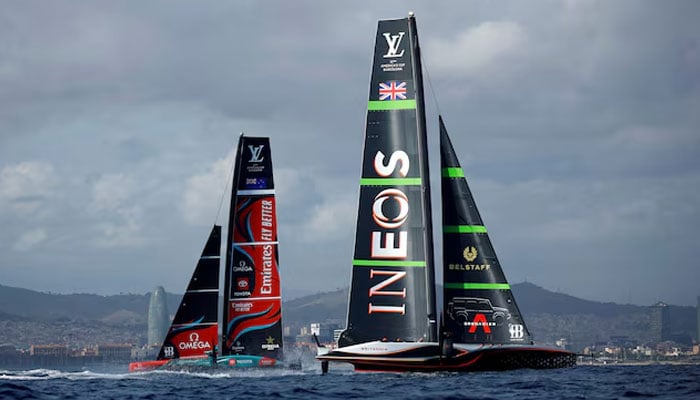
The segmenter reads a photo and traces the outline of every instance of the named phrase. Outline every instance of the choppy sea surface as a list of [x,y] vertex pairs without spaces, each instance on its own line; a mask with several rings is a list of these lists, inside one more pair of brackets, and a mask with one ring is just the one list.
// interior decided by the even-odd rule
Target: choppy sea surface
[[700,399],[700,365],[630,365],[579,366],[570,369],[554,370],[521,370],[502,372],[449,373],[355,373],[350,369],[332,365],[328,375],[321,375],[318,367],[297,371],[267,371],[194,373],[190,372],[163,372],[127,373],[122,367],[104,367],[81,371],[64,371],[45,369],[20,371],[0,369],[0,399],[254,399],[500,399],[616,399],[639,398],[672,399]]

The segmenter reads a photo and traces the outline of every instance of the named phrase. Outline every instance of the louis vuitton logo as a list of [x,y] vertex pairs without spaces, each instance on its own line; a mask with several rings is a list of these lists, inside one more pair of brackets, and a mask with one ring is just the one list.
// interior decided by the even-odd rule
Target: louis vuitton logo
[[264,145],[255,146],[251,145],[248,145],[249,149],[251,152],[251,157],[248,162],[262,162],[264,159],[264,157],[261,157],[262,151],[264,147]]
[[387,53],[382,57],[387,58],[395,58],[402,57],[404,53],[404,49],[399,53],[399,49],[401,41],[405,34],[405,32],[400,32],[396,35],[392,35],[391,33],[382,33],[387,42],[388,48]]

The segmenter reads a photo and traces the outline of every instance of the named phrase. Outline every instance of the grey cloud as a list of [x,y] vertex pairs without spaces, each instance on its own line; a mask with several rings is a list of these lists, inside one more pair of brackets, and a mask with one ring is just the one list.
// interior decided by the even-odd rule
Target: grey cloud
[[[604,1],[548,3],[447,1],[442,3],[393,1],[361,5],[318,2],[151,2],[25,1],[4,4],[0,19],[0,171],[30,161],[52,164],[56,180],[50,194],[33,192],[14,200],[41,198],[42,215],[29,224],[2,202],[0,241],[2,283],[51,291],[144,292],[161,283],[170,291],[181,291],[207,233],[206,222],[194,223],[183,210],[189,179],[206,174],[215,162],[228,156],[240,131],[271,137],[278,180],[281,266],[286,285],[293,291],[325,290],[348,285],[355,216],[346,215],[356,204],[372,47],[378,18],[403,18],[409,9],[415,10],[430,84],[437,97],[428,99],[429,112],[436,112],[438,103],[508,275],[515,282],[524,279],[590,298],[648,304],[657,299],[693,305],[698,277],[693,249],[697,240],[699,163],[700,49],[697,2]],[[485,26],[507,27],[513,45],[474,64],[475,42],[459,41],[460,35]],[[113,209],[90,213],[93,187],[102,177],[120,175],[132,178],[129,194]],[[211,189],[211,215],[215,213],[224,183]],[[195,200],[206,216],[206,197]],[[428,128],[435,134],[436,121],[431,116]],[[50,272],[61,279],[38,279]],[[436,179],[437,156],[430,165]],[[449,52],[462,42],[458,56]]]

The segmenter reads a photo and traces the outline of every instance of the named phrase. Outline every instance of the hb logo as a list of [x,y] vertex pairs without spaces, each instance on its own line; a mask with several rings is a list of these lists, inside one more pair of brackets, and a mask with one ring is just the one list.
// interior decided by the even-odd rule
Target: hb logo
[[524,335],[524,329],[523,325],[519,324],[510,324],[509,327],[510,338],[513,340],[518,339],[523,339]]

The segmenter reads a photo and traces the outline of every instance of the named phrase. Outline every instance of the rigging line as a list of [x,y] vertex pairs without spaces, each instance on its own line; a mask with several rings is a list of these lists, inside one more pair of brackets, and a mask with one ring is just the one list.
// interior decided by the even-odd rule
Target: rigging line
[[433,101],[435,105],[438,115],[441,115],[441,113],[435,90],[434,90],[428,69],[428,66],[424,57],[423,58],[423,53],[422,48],[420,52],[421,63],[423,67],[424,74],[428,84],[430,94],[432,95]]
[[232,178],[234,172],[237,155],[237,151],[235,151],[233,155],[228,175],[227,176],[224,189],[221,195],[219,204],[215,218],[214,225],[218,221],[225,197],[230,184],[233,185]]

